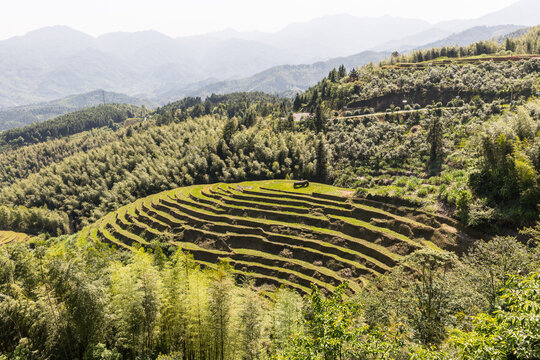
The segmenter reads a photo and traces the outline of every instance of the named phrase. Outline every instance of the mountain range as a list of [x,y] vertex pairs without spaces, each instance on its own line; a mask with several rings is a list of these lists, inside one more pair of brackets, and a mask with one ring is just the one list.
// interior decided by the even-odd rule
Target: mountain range
[[[101,88],[136,96],[150,96],[202,81],[220,81],[250,76],[276,65],[310,63],[329,58],[357,53],[377,43],[388,41],[397,33],[413,33],[429,25],[418,20],[379,18],[375,19],[357,18],[347,15],[337,15],[314,20],[307,23],[295,24],[277,33],[265,34],[258,39],[247,39],[249,34],[231,33],[216,33],[175,39],[154,31],[106,34],[96,38],[63,26],[44,28],[0,42],[0,82],[4,85],[0,90],[0,107],[14,106],[48,100]],[[326,46],[319,46],[321,40]],[[367,31],[370,26],[374,32]]]
[[[164,100],[170,100],[184,96],[207,96],[213,93],[220,94],[241,91],[259,91],[286,96],[290,96],[300,91],[305,90],[316,83],[330,71],[334,68],[344,64],[347,69],[373,62],[377,62],[389,56],[391,52],[385,51],[366,51],[347,57],[341,57],[306,65],[284,65],[273,67],[250,77],[213,83],[180,89],[176,93],[170,90],[168,94],[162,94],[160,98]],[[497,38],[514,32],[523,27],[514,25],[500,25],[496,26],[478,26],[449,36],[435,42],[418,47],[423,49],[428,48],[446,46],[465,46],[478,41]],[[408,48],[405,50],[413,50]]]
[[[281,94],[291,93],[307,88],[333,68],[342,63],[350,67],[381,59],[393,50],[404,51],[444,41],[461,45],[510,32],[522,26],[540,23],[540,2],[533,0],[521,0],[507,8],[474,20],[459,20],[432,25],[422,20],[387,17],[361,18],[345,14],[328,16],[305,22],[292,24],[275,33],[224,31],[195,36],[173,38],[154,31],[109,33],[96,38],[65,26],[54,26],[33,31],[23,36],[14,37],[0,42],[0,108],[11,107],[48,101],[100,89],[163,103],[187,95],[203,96],[215,92],[258,90]],[[481,25],[497,25],[516,24],[515,26],[481,27]]]
[[[520,0],[502,9],[474,19],[459,19],[441,22],[429,27],[424,30],[412,35],[408,35],[404,34],[400,37],[379,45],[372,48],[373,51],[392,50],[404,51],[421,47],[426,44],[436,43],[439,40],[470,29],[485,26],[491,27],[499,25],[505,25],[512,24],[524,26],[532,26],[540,24],[540,1],[534,0]],[[476,38],[476,41],[481,39]]]

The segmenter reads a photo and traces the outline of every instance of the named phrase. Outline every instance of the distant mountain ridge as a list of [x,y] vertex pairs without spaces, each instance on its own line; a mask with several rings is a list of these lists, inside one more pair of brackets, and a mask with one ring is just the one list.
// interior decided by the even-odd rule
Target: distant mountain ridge
[[[171,100],[183,96],[207,96],[213,93],[222,94],[233,92],[259,91],[286,96],[291,96],[298,92],[306,89],[315,84],[331,70],[343,64],[348,70],[371,62],[378,62],[391,54],[387,51],[367,51],[351,56],[331,59],[327,61],[310,64],[277,66],[246,78],[211,83],[197,88],[192,87],[180,89],[176,92],[172,91],[168,94],[170,98],[162,98],[162,100]],[[438,41],[421,46],[420,49],[445,46],[465,46],[475,42],[502,37],[515,33],[520,34],[519,30],[525,28],[515,25],[500,25],[490,27],[482,26],[476,27],[457,33],[453,34]]]
[[214,33],[203,35],[178,38],[172,38],[155,31],[147,31],[132,33],[109,33],[96,38],[64,26],[55,26],[32,31],[25,35],[11,38],[0,43],[0,108],[51,100],[76,93],[83,93],[99,88],[130,95],[152,96],[212,78],[221,81],[246,77],[278,65],[310,63],[366,50],[369,45],[388,41],[398,34],[411,34],[430,26],[422,20],[381,17],[377,18],[359,18],[348,15],[332,15],[303,23],[293,24],[276,33],[246,33],[234,32],[227,34]]
[[458,33],[453,34],[443,39],[423,45],[419,49],[424,49],[436,47],[451,46],[457,45],[458,46],[465,46],[475,42],[503,37],[524,28],[523,26],[513,25],[499,25],[495,26],[477,26]]
[[[275,66],[249,77],[222,81],[212,78],[178,87],[154,95],[155,101],[143,100],[125,95],[116,93],[105,92],[106,102],[123,103],[137,105],[155,106],[176,100],[186,96],[196,96],[205,97],[214,93],[221,94],[236,92],[259,91],[289,97],[314,85],[331,70],[343,64],[349,69],[371,62],[377,62],[389,56],[391,52],[383,52],[367,51],[347,57],[341,57],[309,64]],[[97,105],[103,103],[103,90],[99,90],[91,92],[73,96],[49,102],[17,107],[0,109],[0,131],[6,129],[44,120],[73,111]],[[464,46],[476,41],[497,38],[503,39],[504,35],[517,36],[523,33],[527,29],[514,25],[503,25],[490,27],[476,27],[450,36],[436,42],[425,45],[420,48],[456,45]],[[130,38],[132,34],[127,33],[117,36]]]
[[292,96],[298,92],[303,91],[317,83],[322,78],[328,75],[331,70],[342,65],[349,69],[372,62],[377,62],[389,56],[389,52],[377,52],[367,51],[352,56],[336,58],[326,61],[312,64],[276,66],[247,78],[242,79],[225,81],[207,85],[193,91],[184,93],[180,93],[176,96],[207,96],[214,93],[219,94],[224,94],[232,92],[241,92],[260,91],[272,94],[287,96]]
[[525,26],[532,26],[540,24],[540,1],[536,0],[520,0],[502,9],[485,15],[475,19],[470,19],[447,21],[436,24],[435,27],[452,31],[453,32],[460,31],[477,26],[485,25],[486,26],[490,26],[508,24],[513,24]]
[[96,90],[91,92],[82,94],[75,95],[52,101],[29,105],[0,109],[0,132],[6,130],[17,127],[21,127],[36,122],[41,122],[61,115],[99,105],[104,104],[114,103],[153,107],[158,105],[152,101],[135,98],[122,94],[100,90]]
[[[515,24],[521,26],[533,22],[540,23],[540,0],[521,0],[509,7],[474,20],[462,20],[432,25],[422,20],[387,17],[361,18],[345,14],[327,16],[300,23],[292,24],[274,33],[226,31],[179,38],[172,38],[155,31],[147,31],[132,33],[121,32],[106,34],[96,38],[63,26],[44,28],[0,42],[0,108],[43,102],[100,89],[154,100],[161,103],[181,94],[206,94],[213,89],[224,91],[231,89],[237,91],[253,89],[279,93],[296,91],[312,84],[312,80],[320,77],[329,68],[304,65],[362,53],[370,50],[375,52],[402,51],[437,42],[458,32],[466,25],[470,26]],[[462,41],[473,41],[488,35],[480,33]],[[360,60],[357,65],[365,63]]]
[[501,25],[508,25],[512,24],[523,27],[533,26],[540,24],[540,1],[536,0],[519,0],[512,4],[499,10],[474,19],[462,19],[440,22],[435,24],[427,29],[412,35],[403,35],[399,38],[390,41],[371,48],[371,50],[378,51],[403,51],[421,47],[426,44],[434,43],[446,37],[450,37],[454,35],[465,31],[469,29],[483,26],[491,27]]

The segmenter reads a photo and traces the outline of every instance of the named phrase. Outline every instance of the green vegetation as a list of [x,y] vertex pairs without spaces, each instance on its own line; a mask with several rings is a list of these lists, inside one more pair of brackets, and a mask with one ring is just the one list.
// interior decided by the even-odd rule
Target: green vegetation
[[11,207],[0,205],[0,230],[9,230],[28,233],[33,235],[46,234],[57,236],[67,232],[69,229],[65,227],[67,222],[67,220],[63,214],[49,210],[45,208],[26,208],[22,206]]
[[150,250],[116,251],[92,239],[95,229],[87,228],[77,236],[66,236],[45,242],[37,239],[24,243],[12,242],[0,248],[0,357],[24,359],[183,359],[347,359],[534,359],[538,357],[538,271],[540,255],[511,238],[499,238],[487,243],[479,242],[469,254],[459,259],[451,253],[422,249],[403,258],[395,270],[377,278],[351,296],[349,287],[341,285],[325,295],[316,285],[304,299],[294,290],[302,292],[304,288],[292,281],[276,290],[256,284],[259,278],[254,274],[235,270],[225,261],[197,261],[179,249],[166,257],[167,247],[161,244]]
[[[530,99],[537,94],[539,85],[538,28],[534,28],[525,34],[510,40],[520,52],[534,54],[510,59],[498,53],[503,43],[480,43],[455,51],[469,57],[426,62],[415,66],[405,66],[399,61],[414,61],[405,56],[393,58],[395,65],[377,67],[370,65],[347,72],[342,69],[334,70],[318,84],[297,97],[293,103],[296,110],[313,112],[313,120],[304,121],[303,126],[319,131],[317,118],[328,117],[324,127],[333,165],[328,179],[336,185],[357,188],[360,195],[402,203],[403,199],[432,211],[437,211],[456,216],[464,225],[492,232],[507,226],[532,225],[538,218],[538,197],[537,133],[539,129],[538,101]],[[436,53],[449,50],[444,48],[425,52]],[[484,53],[490,56],[475,56]]]
[[0,131],[11,129],[45,121],[66,114],[100,105],[105,103],[110,104],[128,104],[140,106],[145,105],[151,107],[155,107],[153,103],[148,101],[135,98],[122,94],[100,90],[96,90],[91,92],[80,94],[70,96],[56,100],[34,104],[11,107],[4,107],[0,109]]
[[452,212],[467,226],[482,228],[494,225],[524,225],[534,223],[538,215],[537,203],[539,198],[537,179],[540,169],[538,165],[538,131],[540,127],[539,102],[534,100],[522,105],[508,109],[497,105],[485,105],[479,108],[467,105],[457,109],[431,110],[421,113],[368,116],[343,120],[339,119],[329,121],[327,136],[331,152],[338,161],[334,163],[332,175],[335,184],[350,187],[357,187],[362,194],[376,198],[405,198],[432,211],[443,210]]
[[0,245],[4,245],[9,243],[12,242],[23,242],[29,240],[30,238],[29,236],[23,233],[19,233],[11,231],[0,231]]
[[49,139],[55,139],[75,134],[92,129],[106,126],[110,127],[120,124],[128,118],[144,115],[144,111],[134,106],[126,105],[103,105],[100,106],[67,114],[48,121],[9,130],[0,133],[0,149],[7,146],[16,147],[43,142]]
[[515,37],[509,36],[498,39],[495,39],[499,41],[482,41],[474,43],[468,46],[452,46],[413,51],[411,54],[393,56],[387,60],[381,62],[381,64],[417,63],[435,60],[445,61],[450,60],[467,61],[470,59],[481,59],[487,55],[497,55],[508,56],[532,54],[540,54],[540,47],[538,41],[540,34],[540,25],[530,29],[524,34],[518,31],[520,35]]
[[[496,43],[479,43],[457,51],[461,57],[440,58],[448,48],[413,54],[413,61],[395,54],[389,65],[370,65],[347,72],[344,65],[330,72],[328,77],[293,101],[261,93],[240,93],[183,99],[150,112],[130,106],[101,106],[0,135],[0,360],[8,359],[243,359],[511,359],[530,360],[539,358],[538,300],[540,224],[539,219],[540,129],[538,33],[535,28],[526,34]],[[299,187],[293,179],[310,180],[309,186]],[[291,114],[292,109],[313,114],[305,117]]]
[[415,68],[365,66],[358,69],[358,81],[351,81],[349,76],[331,80],[332,74],[301,95],[302,107],[314,112],[318,102],[329,109],[338,110],[347,107],[345,115],[358,115],[371,112],[383,112],[387,110],[400,110],[402,106],[416,107],[416,105],[423,107],[440,103],[445,106],[457,106],[474,101],[478,95],[483,102],[491,102],[495,100],[510,102],[511,98],[515,100],[522,96],[527,97],[535,93],[538,83],[539,59],[535,57],[527,61],[475,62],[468,64],[451,63],[440,66],[430,66]]
[[[191,251],[196,261],[203,265],[209,262],[228,261],[236,272],[257,274],[255,284],[287,285],[291,282],[301,285],[300,292],[305,292],[313,282],[330,293],[341,283],[348,281],[352,291],[357,292],[370,276],[387,272],[404,256],[423,247],[454,247],[458,242],[458,231],[450,226],[435,225],[437,220],[428,221],[430,215],[415,216],[411,208],[407,218],[372,206],[368,207],[346,197],[353,194],[349,191],[327,185],[312,183],[309,187],[296,191],[292,181],[257,181],[234,184],[197,185],[156,194],[124,207],[108,215],[89,228],[93,240],[107,242],[120,247],[135,248],[139,246],[154,248],[158,246],[168,249],[175,245]],[[415,217],[420,218],[431,225],[415,221]]]

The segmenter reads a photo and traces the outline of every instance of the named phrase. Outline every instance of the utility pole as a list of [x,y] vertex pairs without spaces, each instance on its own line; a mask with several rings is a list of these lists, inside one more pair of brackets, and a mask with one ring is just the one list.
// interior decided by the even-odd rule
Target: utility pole
[[102,90],[103,105],[105,105],[106,104],[105,99],[105,92],[106,91]]

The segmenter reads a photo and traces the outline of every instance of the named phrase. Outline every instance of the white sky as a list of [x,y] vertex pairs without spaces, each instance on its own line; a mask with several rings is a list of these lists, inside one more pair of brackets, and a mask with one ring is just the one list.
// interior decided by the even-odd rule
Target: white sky
[[500,9],[518,0],[270,0],[65,0],[0,0],[0,39],[23,34],[31,30],[52,25],[65,25],[95,36],[109,32],[120,31],[156,30],[171,36],[191,35],[231,28],[242,31],[259,30],[268,32],[277,31],[289,23],[308,20],[325,15],[344,13],[359,16],[375,16],[388,15],[411,18],[419,18],[434,23],[440,21],[461,18],[474,18]]

